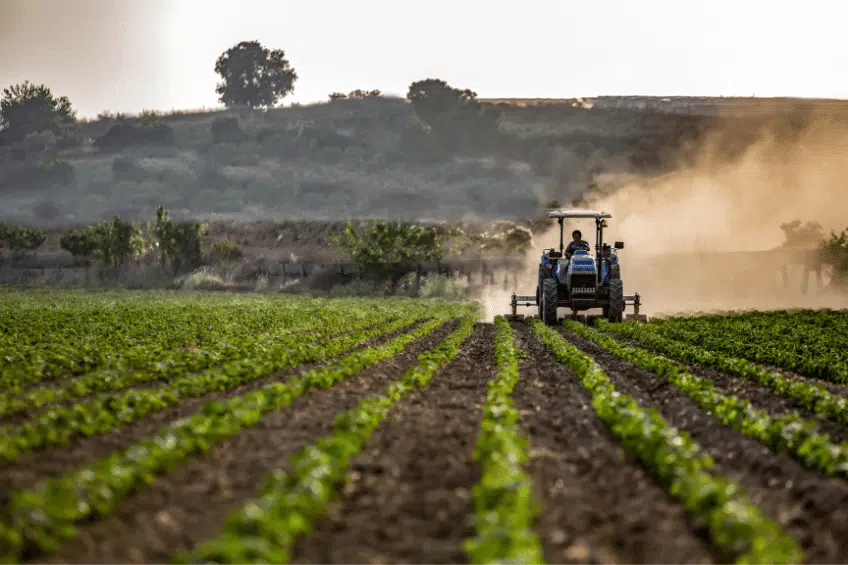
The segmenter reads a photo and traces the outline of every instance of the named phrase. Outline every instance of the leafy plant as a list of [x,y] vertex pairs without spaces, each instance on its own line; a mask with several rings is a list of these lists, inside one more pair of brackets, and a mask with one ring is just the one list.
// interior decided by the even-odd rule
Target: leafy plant
[[5,247],[9,249],[13,256],[17,257],[28,251],[32,251],[38,248],[45,242],[47,238],[43,231],[37,228],[0,224],[0,247]]
[[100,260],[105,267],[119,267],[124,265],[131,259],[141,255],[144,248],[144,243],[139,226],[133,222],[121,220],[117,215],[113,220],[98,223],[83,229],[72,230],[63,234],[60,240],[60,247],[76,257]]
[[349,220],[341,234],[331,238],[331,242],[340,252],[359,264],[366,275],[378,278],[390,277],[394,286],[404,273],[399,269],[403,263],[412,262],[438,260],[442,258],[446,251],[439,237],[439,231],[435,228],[397,222],[378,220],[357,229]]
[[153,230],[160,254],[160,263],[163,268],[171,268],[174,273],[178,273],[187,270],[193,269],[201,265],[202,258],[202,246],[205,233],[205,226],[198,222],[187,222],[179,223],[175,222],[168,217],[168,212],[160,205],[157,210],[157,218]]

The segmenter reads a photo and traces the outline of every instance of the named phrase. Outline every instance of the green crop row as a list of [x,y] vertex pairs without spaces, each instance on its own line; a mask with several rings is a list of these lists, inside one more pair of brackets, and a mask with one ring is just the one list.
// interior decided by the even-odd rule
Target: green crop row
[[[57,550],[63,541],[75,537],[77,524],[104,516],[115,510],[129,494],[156,480],[156,476],[168,471],[195,454],[206,452],[214,445],[257,423],[265,415],[289,406],[295,399],[312,389],[329,387],[337,382],[381,361],[392,358],[410,343],[433,332],[458,310],[440,309],[441,315],[386,343],[372,348],[356,350],[328,366],[310,370],[285,382],[274,382],[244,394],[223,401],[206,403],[198,411],[163,428],[152,437],[91,463],[81,470],[43,481],[31,489],[12,493],[8,505],[0,510],[0,561],[15,562],[25,555],[43,555]],[[458,309],[465,315],[468,309]],[[228,377],[238,382],[238,377]]]
[[[135,349],[133,358],[127,357],[109,368],[99,370],[50,386],[42,386],[30,389],[22,393],[0,393],[0,415],[4,416],[26,411],[31,412],[46,405],[83,397],[102,392],[116,392],[136,385],[168,381],[190,372],[200,371],[235,359],[251,357],[264,350],[276,341],[294,333],[289,326],[260,336],[229,335],[225,341],[207,348],[190,350],[180,349],[156,353],[143,348]],[[398,321],[393,317],[373,319],[368,311],[351,309],[346,319],[346,329],[354,331],[367,326]],[[300,324],[297,339],[314,339],[313,331],[322,326],[329,326],[334,321],[327,317],[315,316]]]
[[519,432],[517,422],[519,415],[510,396],[519,377],[517,352],[511,327],[502,315],[494,319],[497,332],[494,343],[498,369],[496,377],[489,382],[481,429],[475,448],[474,459],[481,465],[481,480],[472,490],[477,536],[466,541],[465,549],[472,563],[518,562],[523,563],[544,563],[544,558],[540,541],[533,528],[535,519],[541,510],[532,493],[532,480],[523,468],[529,459],[526,440]]
[[476,314],[468,314],[463,318],[458,329],[444,339],[438,347],[421,355],[418,364],[410,368],[399,380],[392,383],[384,395],[365,398],[355,407],[337,418],[332,432],[294,455],[288,472],[279,471],[269,476],[256,499],[250,501],[227,519],[220,535],[198,545],[190,554],[180,554],[175,557],[175,562],[228,563],[264,562],[271,563],[289,562],[295,541],[313,528],[316,521],[324,515],[328,504],[336,495],[336,486],[344,481],[350,461],[365,445],[372,434],[394,405],[413,389],[426,386],[437,371],[456,356],[463,341],[471,334]]
[[842,424],[848,424],[848,398],[830,392],[824,387],[810,384],[798,379],[788,378],[777,372],[768,370],[744,359],[735,358],[725,354],[664,337],[653,326],[629,323],[621,324],[609,324],[602,320],[598,323],[601,329],[635,341],[658,352],[686,361],[717,369],[740,377],[773,390],[779,394],[796,400],[806,409]]
[[828,435],[819,432],[814,422],[804,420],[799,414],[793,413],[776,419],[764,411],[753,407],[750,402],[733,396],[724,395],[715,390],[711,381],[691,375],[684,364],[651,353],[641,348],[628,346],[605,334],[583,325],[569,321],[565,324],[570,330],[602,347],[616,356],[657,374],[680,389],[700,407],[707,411],[721,422],[749,437],[757,440],[778,452],[787,452],[806,467],[818,470],[830,476],[848,477],[848,443],[833,444]]
[[612,382],[592,358],[567,342],[554,330],[545,326],[534,317],[527,321],[554,355],[573,370],[592,395],[592,405],[600,418],[628,452],[641,461],[646,468],[667,487],[670,494],[682,502],[696,527],[707,531],[712,542],[727,558],[739,563],[798,563],[805,561],[805,554],[794,540],[750,502],[738,484],[712,473],[714,462],[689,435],[674,428],[656,410],[643,408],[630,396],[615,390]]
[[800,323],[791,313],[780,316],[776,315],[762,318],[742,317],[697,317],[690,319],[661,320],[651,324],[659,332],[669,338],[697,344],[709,349],[798,372],[805,375],[841,383],[848,383],[848,339],[844,336],[840,338],[834,327],[818,326],[811,323]]
[[360,342],[404,327],[428,314],[424,307],[388,325],[380,318],[367,319],[353,326],[351,333],[343,334],[345,329],[337,324],[329,323],[316,330],[309,341],[299,336],[291,336],[268,344],[266,348],[258,348],[252,357],[234,359],[197,373],[180,374],[179,368],[167,386],[142,389],[132,389],[95,397],[89,401],[71,406],[59,406],[39,414],[24,424],[0,427],[0,460],[11,461],[25,454],[44,447],[62,445],[78,437],[99,434],[175,405],[185,399],[235,387],[269,375],[277,371],[307,362],[325,359],[341,353]]
[[[358,311],[348,303],[315,300],[309,307],[314,316],[304,319],[302,299],[292,300],[287,298],[272,300],[236,300],[231,304],[195,299],[185,299],[181,302],[167,302],[154,309],[150,305],[142,308],[132,304],[102,309],[98,321],[91,323],[86,315],[64,317],[64,326],[81,332],[81,337],[57,341],[56,337],[31,346],[6,346],[0,353],[0,380],[9,393],[19,392],[25,385],[76,375],[94,370],[120,370],[134,367],[175,349],[186,347],[213,347],[225,344],[231,339],[257,335],[261,332],[279,331],[284,327],[290,334],[308,327],[312,318],[329,319]],[[18,326],[39,326],[54,315],[46,307],[42,309],[31,308],[18,314]]]

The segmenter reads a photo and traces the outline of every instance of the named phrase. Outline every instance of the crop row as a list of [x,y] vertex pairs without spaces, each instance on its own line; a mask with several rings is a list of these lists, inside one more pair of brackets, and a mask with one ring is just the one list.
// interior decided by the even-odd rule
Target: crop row
[[717,369],[729,374],[735,375],[770,389],[779,394],[798,401],[807,410],[821,415],[841,424],[848,424],[848,398],[830,392],[824,387],[793,378],[785,377],[778,372],[769,370],[749,361],[665,337],[651,325],[624,323],[626,324],[606,324],[603,320],[598,323],[601,329],[635,341],[653,350],[678,359]]
[[555,330],[545,326],[534,317],[527,321],[554,355],[573,370],[592,395],[592,405],[599,417],[627,451],[640,461],[659,480],[666,486],[670,494],[682,502],[696,527],[707,531],[712,542],[727,558],[739,563],[795,563],[805,561],[804,552],[778,525],[770,520],[750,501],[737,483],[713,474],[714,462],[689,435],[674,428],[655,410],[642,408],[632,397],[616,390],[607,376],[591,357],[565,341]]
[[392,408],[413,389],[426,386],[437,371],[456,356],[462,343],[471,333],[476,315],[470,312],[463,319],[457,329],[445,338],[439,346],[421,355],[418,364],[412,367],[398,380],[390,384],[385,394],[365,398],[355,407],[336,418],[333,432],[293,455],[287,472],[279,471],[268,477],[258,497],[248,502],[227,519],[219,535],[198,545],[191,553],[177,556],[177,562],[199,562],[238,563],[253,562],[286,563],[291,559],[291,551],[297,539],[312,530],[317,520],[325,515],[328,503],[336,496],[336,486],[344,482],[351,459],[361,451],[370,437]]
[[[0,392],[0,417],[26,411],[30,412],[46,405],[83,397],[102,392],[116,392],[129,387],[161,381],[169,381],[187,373],[203,370],[236,359],[251,357],[259,354],[277,341],[287,338],[287,343],[305,339],[320,339],[322,332],[317,330],[335,327],[334,317],[317,316],[308,318],[295,328],[282,326],[260,336],[234,334],[209,347],[198,349],[182,348],[157,352],[138,347],[132,356],[124,357],[111,366],[51,385],[31,388],[23,392]],[[374,316],[370,312],[352,310],[346,320],[345,331],[356,331],[365,327],[408,319],[404,318]]]
[[[0,557],[5,561],[16,561],[24,554],[36,555],[55,551],[62,541],[76,536],[75,524],[101,517],[115,510],[128,494],[155,480],[156,476],[172,468],[193,455],[207,451],[214,445],[257,423],[265,415],[288,406],[296,399],[311,389],[327,387],[376,363],[393,357],[411,342],[431,333],[456,313],[468,315],[467,307],[445,307],[431,320],[381,345],[352,352],[325,367],[316,368],[283,382],[274,382],[224,401],[206,403],[198,411],[167,426],[154,435],[108,457],[94,461],[81,470],[43,481],[31,489],[13,493],[7,507],[0,511]],[[240,376],[224,374],[221,378],[231,381],[225,385],[230,389],[242,380]],[[278,361],[265,362],[266,366],[278,365]]]
[[786,313],[782,315],[761,316],[699,317],[687,319],[660,320],[651,325],[662,334],[670,338],[697,344],[709,349],[798,372],[805,375],[841,383],[848,383],[848,333],[848,316],[835,314],[845,320],[842,326],[834,325],[831,319],[822,315],[822,320],[831,320],[830,325],[818,325],[811,320],[803,323],[803,316]]
[[[216,347],[235,339],[242,339],[283,328],[290,334],[307,328],[315,318],[323,320],[369,312],[346,302],[315,301],[307,306],[313,315],[305,319],[303,299],[237,301],[233,304],[207,300],[184,300],[180,302],[164,303],[153,310],[151,305],[125,305],[102,309],[100,319],[94,323],[82,312],[62,317],[64,330],[73,329],[83,335],[72,340],[58,336],[46,337],[32,346],[6,345],[0,352],[0,378],[8,391],[16,391],[29,384],[76,375],[97,369],[118,371],[143,365],[171,350]],[[17,325],[26,327],[39,326],[56,315],[46,307],[42,309],[31,308],[25,311]]]
[[748,437],[758,441],[778,452],[785,451],[807,467],[820,471],[830,476],[848,477],[848,444],[832,444],[829,436],[819,432],[815,423],[804,419],[796,412],[775,419],[768,412],[753,407],[749,401],[717,392],[710,380],[692,375],[683,364],[652,353],[642,348],[629,346],[600,331],[572,321],[566,321],[565,326],[575,333],[607,350],[612,354],[658,375],[677,387],[694,401],[698,406],[707,411],[720,421]]
[[465,548],[472,563],[518,562],[523,563],[543,563],[543,556],[540,541],[533,528],[535,519],[541,509],[532,494],[532,480],[522,467],[529,459],[526,439],[520,435],[517,424],[519,413],[514,407],[511,395],[519,376],[517,352],[512,329],[504,317],[499,316],[494,319],[497,332],[494,345],[498,369],[496,377],[489,382],[480,433],[475,447],[474,458],[481,466],[481,479],[472,492],[477,534],[475,538],[466,541]]
[[431,313],[429,309],[422,307],[387,325],[382,318],[367,319],[353,326],[353,331],[340,336],[344,330],[334,323],[328,322],[316,329],[310,340],[303,340],[301,336],[292,336],[268,343],[266,347],[253,350],[253,356],[233,359],[200,372],[184,374],[182,368],[177,367],[166,387],[124,390],[116,393],[97,396],[86,402],[70,406],[59,406],[39,414],[23,425],[0,427],[0,460],[13,460],[28,452],[48,446],[62,445],[74,438],[102,433],[177,404],[186,398],[195,397],[245,384],[280,370],[296,366],[302,363],[326,359],[339,354],[365,340],[402,328]]

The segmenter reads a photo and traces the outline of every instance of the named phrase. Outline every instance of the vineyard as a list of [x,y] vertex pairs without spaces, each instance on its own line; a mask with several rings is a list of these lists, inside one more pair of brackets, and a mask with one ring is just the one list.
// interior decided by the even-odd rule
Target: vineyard
[[848,552],[848,311],[783,311],[659,318],[647,324],[568,321],[549,327],[536,320],[483,322],[476,304],[402,298],[320,298],[295,295],[164,292],[0,291],[0,560],[15,563],[215,562],[222,563],[493,563],[846,563]]

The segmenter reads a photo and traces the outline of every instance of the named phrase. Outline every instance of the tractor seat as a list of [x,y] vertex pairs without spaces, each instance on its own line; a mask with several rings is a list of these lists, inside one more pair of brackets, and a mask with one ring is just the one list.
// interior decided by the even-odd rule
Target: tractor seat
[[557,251],[552,250],[548,251],[547,256],[550,258],[560,258],[562,257],[562,253],[558,251]]

